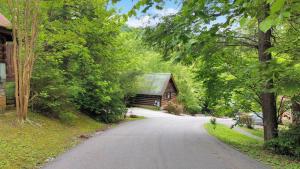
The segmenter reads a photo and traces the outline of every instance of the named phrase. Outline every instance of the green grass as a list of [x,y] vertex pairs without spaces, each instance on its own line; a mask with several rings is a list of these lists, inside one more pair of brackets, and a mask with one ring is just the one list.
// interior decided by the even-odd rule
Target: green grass
[[133,121],[145,119],[146,118],[142,116],[138,116],[136,117],[127,117],[125,120],[125,122],[129,121]]
[[[253,135],[260,137],[264,138],[262,137],[264,137],[264,133],[262,128],[248,129],[250,128],[244,127],[239,127],[246,131],[252,134]],[[279,131],[287,130],[289,127],[285,125],[279,125],[278,127]]]
[[206,129],[210,135],[214,136],[224,143],[228,144],[242,152],[243,152],[256,159],[270,166],[275,169],[300,169],[300,162],[293,159],[287,156],[277,155],[263,149],[263,141],[261,141],[251,138],[231,129],[228,127],[224,125],[218,124],[217,125],[216,129],[213,129],[213,125],[209,123],[208,123],[204,125]]
[[78,137],[83,134],[89,134],[99,130],[103,130],[108,127],[108,125],[97,122],[88,117],[81,114],[78,114],[76,119],[73,125],[64,124],[57,120],[48,118],[37,114],[31,113],[29,114],[29,118],[32,122],[32,124],[27,122],[22,125],[16,122],[16,114],[13,112],[0,115],[0,169],[17,169],[21,168],[28,169],[34,168],[45,163],[46,160],[50,157],[54,157],[79,143],[82,140]]
[[242,129],[252,134],[253,135],[257,136],[258,137],[262,137],[263,139],[264,136],[263,129],[258,128],[250,129],[246,127],[241,127]]

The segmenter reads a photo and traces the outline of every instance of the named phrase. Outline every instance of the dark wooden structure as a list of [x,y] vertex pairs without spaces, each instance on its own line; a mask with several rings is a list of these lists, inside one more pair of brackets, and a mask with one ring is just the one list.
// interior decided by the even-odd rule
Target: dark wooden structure
[[171,102],[176,102],[176,97],[178,94],[178,88],[177,88],[173,77],[171,73],[154,73],[152,74],[146,74],[142,79],[141,86],[139,90],[134,98],[132,98],[132,104],[136,106],[155,106],[164,109],[165,106],[167,106],[168,102],[173,101]]
[[0,109],[2,110],[5,108],[6,104],[5,85],[6,81],[13,81],[14,77],[13,69],[12,54],[12,37],[11,24],[0,12]]
[[5,64],[6,70],[5,75],[6,73],[6,77],[0,77],[3,79],[1,80],[12,81],[14,80],[13,63],[12,57],[13,53],[12,35],[11,24],[0,12],[0,63],[1,63]]

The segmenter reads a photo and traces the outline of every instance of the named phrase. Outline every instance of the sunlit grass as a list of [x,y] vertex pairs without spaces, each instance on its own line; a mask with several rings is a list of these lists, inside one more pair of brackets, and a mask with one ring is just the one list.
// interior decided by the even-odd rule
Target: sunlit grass
[[59,120],[51,119],[37,114],[31,113],[29,114],[29,118],[33,123],[18,124],[16,120],[16,115],[13,111],[11,113],[1,114],[0,117],[0,168],[6,169],[33,168],[42,164],[50,157],[54,157],[80,142],[79,136],[83,134],[88,134],[96,131],[105,129],[107,125],[95,121],[79,113],[73,125],[62,124]]
[[242,129],[252,134],[252,135],[256,135],[255,136],[263,138],[264,136],[263,129],[258,128],[250,129],[246,127],[241,127]]
[[229,128],[229,127],[221,124],[217,124],[216,128],[214,129],[212,124],[208,123],[204,125],[210,135],[214,136],[224,143],[228,144],[242,152],[243,152],[256,159],[270,166],[275,169],[300,169],[300,162],[293,159],[287,156],[284,156],[271,153],[263,149],[263,141],[258,140],[249,137]]

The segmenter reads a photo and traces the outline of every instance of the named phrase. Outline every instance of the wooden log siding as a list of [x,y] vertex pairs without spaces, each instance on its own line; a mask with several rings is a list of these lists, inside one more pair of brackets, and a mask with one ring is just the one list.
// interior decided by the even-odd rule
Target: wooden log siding
[[1,34],[0,36],[0,60],[4,60],[5,58],[5,43],[4,39],[1,38]]
[[[0,84],[0,113],[1,113],[5,110],[6,106],[6,100],[5,89],[4,85],[5,87],[5,83],[2,78]],[[0,63],[5,63],[5,56],[6,58],[5,49],[5,45],[6,43],[5,38],[1,36],[1,33],[0,36]]]
[[7,42],[4,40],[0,41],[0,63],[6,63],[6,81],[12,81],[14,80],[14,76],[13,59],[13,44],[11,42]]
[[176,92],[175,85],[172,80],[170,80],[166,89],[162,97],[161,102],[161,107],[164,108],[168,105],[168,102],[176,102],[176,98],[177,94]]
[[0,95],[0,111],[4,110],[6,105],[5,85],[5,81],[4,78],[6,78],[6,82],[8,80],[13,80],[14,75],[13,71],[12,62],[12,48],[13,50],[11,43],[13,39],[12,36],[12,30],[10,29],[11,25],[11,24],[0,12],[0,62],[2,67],[4,63],[5,64],[6,70],[1,70],[1,71],[3,78],[2,80],[1,78]]
[[178,90],[175,83],[171,73],[153,73],[151,74],[146,74],[143,79],[142,83],[144,82],[143,86],[147,86],[147,88],[141,88],[138,92],[138,94],[130,99],[130,103],[135,106],[143,105],[144,106],[156,106],[160,107],[164,109],[168,104],[169,101],[176,102],[176,97],[178,93]]
[[139,94],[134,98],[133,103],[135,105],[140,105],[155,106],[155,101],[159,101],[161,100],[161,96],[151,95],[147,95]]
[[15,76],[14,71],[13,56],[13,44],[10,42],[6,44],[6,55],[5,59],[6,67],[7,77],[7,81],[14,81]]

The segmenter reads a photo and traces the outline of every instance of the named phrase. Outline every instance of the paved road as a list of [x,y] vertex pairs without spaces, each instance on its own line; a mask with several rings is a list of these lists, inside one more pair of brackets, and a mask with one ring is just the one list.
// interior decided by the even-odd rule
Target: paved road
[[101,134],[100,133],[59,157],[45,166],[45,169],[265,169],[263,165],[248,157],[240,153],[211,137],[205,131],[203,125],[208,119],[204,117],[190,117],[186,116],[182,117],[136,108],[132,110],[135,114],[147,116],[148,118],[144,120],[130,122],[122,124]]

